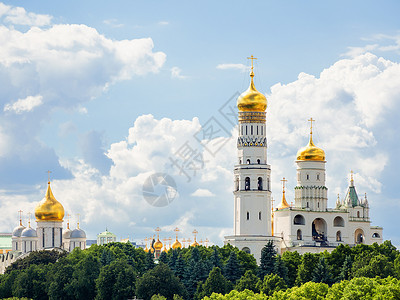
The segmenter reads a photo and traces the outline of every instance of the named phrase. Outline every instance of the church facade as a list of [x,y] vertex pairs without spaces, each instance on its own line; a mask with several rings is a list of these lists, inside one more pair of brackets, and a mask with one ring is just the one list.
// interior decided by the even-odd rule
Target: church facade
[[12,250],[6,254],[0,255],[0,273],[4,273],[5,269],[13,262],[26,256],[32,251],[57,249],[61,251],[65,250],[69,252],[76,248],[86,249],[86,234],[83,230],[79,228],[79,221],[77,224],[77,228],[72,230],[69,227],[69,220],[65,230],[63,228],[64,209],[61,203],[57,201],[52,192],[49,180],[45,197],[39,203],[35,209],[35,216],[37,224],[37,229],[32,228],[29,220],[27,227],[22,224],[22,219],[20,216],[19,225],[12,231]]
[[267,161],[266,115],[267,101],[266,97],[256,90],[254,83],[254,71],[252,62],[250,87],[238,97],[237,104],[239,110],[238,121],[237,162],[234,168],[234,219],[233,236],[225,236],[225,244],[230,244],[253,255],[260,262],[261,250],[268,240],[272,240],[280,253],[287,251],[297,251],[301,253],[331,251],[340,244],[369,244],[382,242],[382,227],[371,226],[368,201],[366,195],[361,199],[357,194],[352,173],[347,193],[343,200],[337,199],[335,208],[328,208],[328,189],[325,184],[326,177],[325,166],[325,152],[314,144],[312,134],[312,118],[309,143],[298,151],[296,159],[297,169],[297,184],[295,188],[295,198],[294,205],[288,205],[285,195],[285,179],[283,179],[283,194],[281,204],[276,208],[272,209],[271,192],[271,167]]

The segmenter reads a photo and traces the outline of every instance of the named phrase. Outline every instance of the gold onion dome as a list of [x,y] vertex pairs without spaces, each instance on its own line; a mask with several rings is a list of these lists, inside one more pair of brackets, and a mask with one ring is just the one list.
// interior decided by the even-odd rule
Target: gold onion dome
[[158,238],[157,240],[154,244],[155,251],[156,250],[161,250],[163,246],[163,244]]
[[40,201],[38,205],[35,209],[35,216],[37,221],[62,221],[64,216],[64,209],[61,203],[56,200],[52,192],[50,185],[50,180],[48,183],[48,187],[44,198]]
[[249,88],[238,97],[237,102],[237,106],[239,110],[239,111],[244,112],[266,112],[265,111],[267,107],[267,100],[265,96],[261,93],[257,91],[255,87],[253,77],[254,79],[253,65],[250,73],[251,81]]
[[192,248],[193,247],[199,246],[199,244],[195,239],[194,243],[191,244]]
[[308,145],[298,150],[297,155],[297,160],[302,161],[325,161],[325,153],[322,149],[317,147],[313,142],[312,136],[312,132],[311,131],[310,138]]
[[176,240],[172,245],[172,249],[175,249],[182,248],[182,246],[180,242],[176,239]]

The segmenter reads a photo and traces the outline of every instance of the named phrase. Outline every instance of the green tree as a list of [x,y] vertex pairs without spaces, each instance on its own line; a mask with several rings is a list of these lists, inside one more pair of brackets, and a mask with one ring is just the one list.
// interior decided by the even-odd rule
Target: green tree
[[175,272],[176,261],[177,261],[179,254],[178,250],[174,249],[173,249],[171,250],[170,250],[168,254],[169,254],[168,266],[169,266],[171,270]]
[[297,273],[296,282],[297,286],[307,282],[312,281],[312,275],[315,268],[318,262],[318,257],[316,254],[306,253],[302,255],[301,262],[301,263],[298,268]]
[[312,280],[313,282],[331,284],[332,282],[332,276],[330,266],[326,264],[325,257],[321,256],[317,265],[313,271],[312,276]]
[[370,254],[365,261],[362,261],[361,258],[354,262],[352,268],[352,277],[368,277],[372,278],[378,276],[383,278],[394,275],[394,270],[393,263],[385,256],[381,254],[376,255]]
[[275,259],[274,268],[274,274],[276,274],[284,280],[287,285],[288,282],[288,268],[287,268],[285,263],[280,255],[277,255]]
[[263,281],[259,281],[257,285],[257,288],[266,295],[270,296],[276,291],[284,290],[288,288],[285,282],[282,278],[275,274],[270,274],[265,276]]
[[215,246],[214,245],[212,252],[212,253],[209,259],[209,262],[212,268],[217,267],[221,269],[222,271],[222,264],[219,252],[217,247]]
[[332,267],[332,275],[335,280],[340,280],[340,276],[339,276],[343,265],[346,259],[346,257],[350,257],[351,260],[353,260],[354,254],[352,254],[352,251],[349,245],[340,244],[339,246],[334,249],[331,253],[325,256],[326,258],[327,263]]
[[13,293],[13,285],[20,271],[16,270],[14,270],[2,275],[0,275],[0,299],[12,297]]
[[108,265],[116,259],[115,255],[112,250],[111,250],[108,248],[104,248],[101,255],[100,260],[101,265],[104,266]]
[[46,292],[46,267],[42,266],[31,265],[28,269],[21,271],[15,280],[13,287],[13,295],[21,298],[25,297],[27,298],[38,299],[38,300],[42,299],[44,300],[49,298]]
[[183,280],[184,279],[186,266],[185,262],[181,255],[182,254],[179,254],[175,264],[175,271],[174,269],[175,276],[176,276],[181,280]]
[[256,273],[258,267],[257,262],[253,255],[250,254],[245,252],[246,251],[237,251],[237,255],[240,266],[241,266],[242,274],[246,272],[248,270],[250,270]]
[[184,283],[190,298],[193,298],[197,288],[198,282],[203,282],[207,279],[208,275],[207,270],[207,266],[201,258],[200,253],[197,246],[191,250],[189,262],[186,266],[184,279]]
[[209,297],[206,296],[203,300],[267,300],[269,297],[263,294],[255,293],[254,292],[249,290],[245,290],[240,292],[235,290],[232,290],[229,294],[225,294],[225,295],[214,293]]
[[75,299],[94,299],[96,295],[96,280],[99,276],[100,270],[100,263],[98,259],[91,254],[87,254],[84,258],[75,265],[73,274],[72,275],[72,280],[67,284],[66,289],[70,295],[74,295]]
[[166,252],[165,251],[161,252],[161,253],[158,259],[160,263],[161,262],[165,264],[168,264],[168,257]]
[[222,275],[220,268],[216,267],[214,267],[212,271],[210,273],[205,283],[200,286],[199,287],[194,298],[199,300],[204,298],[205,296],[209,296],[213,293],[219,293],[224,294],[230,291],[232,286],[230,282]]
[[52,251],[46,250],[42,250],[40,251],[33,251],[27,256],[21,259],[17,260],[7,267],[5,273],[9,273],[13,270],[17,270],[28,269],[32,265],[46,265],[50,263],[55,263],[59,259],[67,255],[67,251],[51,250]]
[[301,262],[301,258],[300,254],[296,251],[292,252],[287,251],[282,254],[282,260],[285,264],[288,269],[287,283],[289,287],[291,287],[295,285],[295,283],[297,275],[297,269]]
[[151,300],[167,300],[167,298],[159,294],[155,295],[154,294],[151,298]]
[[267,275],[273,273],[274,269],[276,251],[272,240],[269,240],[265,246],[263,248],[261,252],[261,260],[260,265],[258,269],[258,275],[260,279],[262,279]]
[[241,275],[241,269],[239,263],[237,259],[237,254],[233,251],[232,251],[227,262],[224,267],[224,277],[228,280],[235,284],[238,279],[240,279]]
[[348,255],[345,260],[342,267],[341,266],[341,271],[338,277],[340,281],[341,280],[346,280],[350,279],[351,273],[352,264],[352,260],[350,255]]
[[256,276],[255,276],[253,272],[249,270],[240,278],[235,287],[235,290],[239,291],[243,291],[247,289],[253,291],[253,292],[257,292],[261,291],[257,288],[257,283],[261,280]]
[[99,276],[96,280],[97,296],[98,299],[123,299],[132,298],[134,295],[134,290],[136,275],[133,268],[125,260],[117,259],[110,264],[102,267],[100,271]]
[[154,255],[150,250],[146,253],[145,264],[145,268],[144,266],[145,271],[148,271],[154,268],[155,266],[154,259]]
[[185,296],[186,294],[185,288],[178,278],[174,275],[170,268],[164,263],[161,263],[153,269],[145,273],[142,277],[137,280],[136,287],[136,293],[138,298],[141,298],[146,300],[151,299],[152,296],[158,294],[167,298],[168,299],[173,299],[175,293],[176,294],[181,296]]
[[[329,286],[323,283],[307,282],[299,287],[295,287],[288,289],[284,291],[283,290],[275,292],[270,299],[272,300],[276,300],[299,299],[306,300],[310,299],[315,300],[321,300],[325,299],[327,294],[329,290]],[[349,298],[355,300],[357,299],[361,299],[363,298]]]
[[73,294],[72,296],[67,288],[66,288],[71,281],[74,270],[74,266],[65,258],[61,258],[56,264],[52,265],[48,273],[48,293],[49,299],[73,299]]

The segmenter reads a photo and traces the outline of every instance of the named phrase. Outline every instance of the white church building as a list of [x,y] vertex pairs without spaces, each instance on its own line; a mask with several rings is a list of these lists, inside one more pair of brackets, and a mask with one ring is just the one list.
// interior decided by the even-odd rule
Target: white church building
[[29,220],[27,228],[22,223],[22,218],[20,215],[19,225],[12,231],[12,251],[0,255],[0,274],[4,273],[6,267],[15,261],[29,255],[30,252],[38,250],[50,250],[54,249],[63,250],[70,252],[75,248],[86,249],[86,235],[84,231],[79,228],[79,221],[76,229],[70,230],[68,221],[65,231],[63,227],[64,209],[61,203],[57,201],[52,192],[49,180],[45,197],[39,203],[35,209],[35,214],[37,225],[36,229],[32,228]]
[[347,244],[351,245],[362,244],[382,243],[382,227],[371,226],[369,215],[369,207],[366,195],[361,200],[357,194],[352,173],[347,193],[343,200],[337,199],[335,208],[328,208],[325,165],[325,152],[314,145],[312,137],[312,118],[311,123],[310,139],[308,145],[298,151],[296,159],[297,169],[297,184],[295,188],[295,198],[294,205],[288,205],[285,196],[285,188],[283,188],[282,202],[276,209],[272,208],[270,179],[271,175],[271,167],[267,161],[266,115],[267,101],[266,97],[255,89],[253,63],[250,74],[251,80],[250,87],[238,97],[237,104],[239,111],[239,119],[237,148],[238,152],[237,163],[234,168],[234,235],[225,237],[224,244],[230,244],[254,255],[259,263],[261,255],[261,250],[268,240],[273,240],[280,254],[286,251],[298,251],[298,253],[331,251],[340,244]]

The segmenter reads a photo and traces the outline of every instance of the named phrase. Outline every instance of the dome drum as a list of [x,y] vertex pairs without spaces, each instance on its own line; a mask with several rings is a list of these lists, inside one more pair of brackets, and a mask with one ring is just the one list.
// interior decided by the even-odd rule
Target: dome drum
[[243,111],[239,111],[239,123],[260,123],[264,124],[266,120],[266,112],[253,112]]

